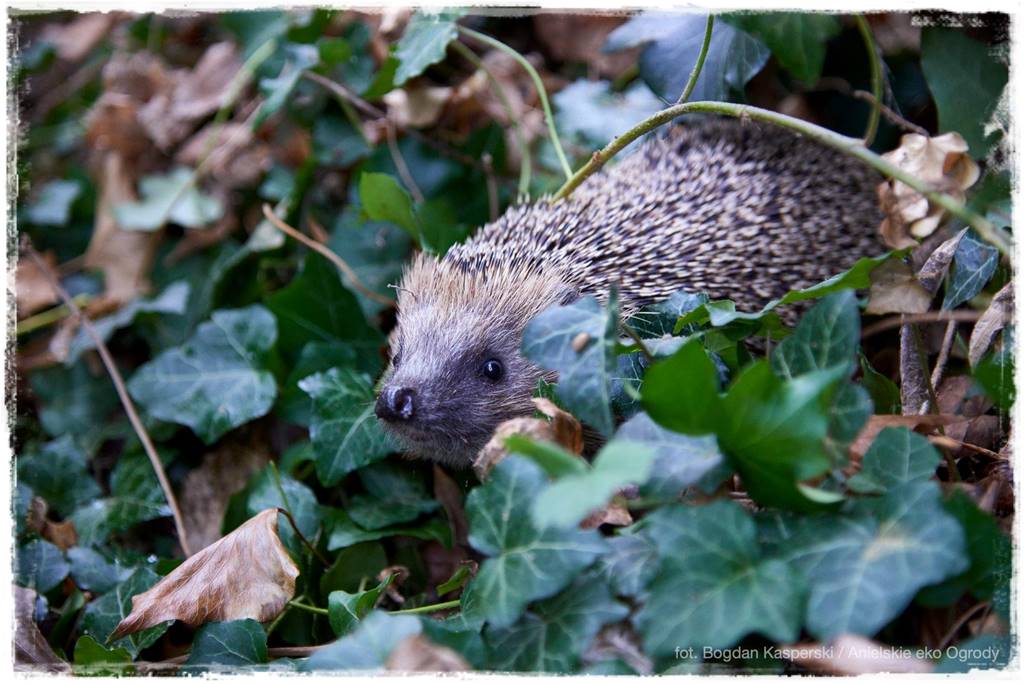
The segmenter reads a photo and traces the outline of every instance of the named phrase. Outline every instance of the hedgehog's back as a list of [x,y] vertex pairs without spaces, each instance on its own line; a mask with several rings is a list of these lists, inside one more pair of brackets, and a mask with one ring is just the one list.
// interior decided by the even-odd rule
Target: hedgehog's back
[[874,189],[880,178],[860,161],[781,129],[757,123],[712,119],[676,126],[606,172],[593,175],[567,201],[512,208],[499,220],[482,228],[468,243],[453,248],[444,260],[485,271],[497,264],[524,263],[539,271],[554,270],[581,293],[604,294],[617,282],[624,305],[629,308],[665,298],[675,291],[706,292],[713,298],[732,298],[743,310],[752,310],[794,288],[809,286],[848,268],[856,259],[882,251],[874,235],[881,218]]

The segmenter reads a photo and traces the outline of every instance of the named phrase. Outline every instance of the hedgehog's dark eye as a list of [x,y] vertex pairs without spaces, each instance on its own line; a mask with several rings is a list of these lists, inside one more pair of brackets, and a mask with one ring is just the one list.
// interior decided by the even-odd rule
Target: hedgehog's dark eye
[[492,381],[498,381],[504,376],[504,368],[501,362],[496,359],[490,359],[485,361],[482,367],[482,372],[485,377]]

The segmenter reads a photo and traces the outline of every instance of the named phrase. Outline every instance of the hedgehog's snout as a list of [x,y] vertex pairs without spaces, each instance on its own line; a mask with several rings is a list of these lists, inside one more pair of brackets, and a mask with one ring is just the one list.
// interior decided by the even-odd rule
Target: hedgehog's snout
[[378,396],[375,407],[375,413],[380,419],[390,422],[407,422],[415,416],[417,398],[415,389],[405,387],[387,387]]

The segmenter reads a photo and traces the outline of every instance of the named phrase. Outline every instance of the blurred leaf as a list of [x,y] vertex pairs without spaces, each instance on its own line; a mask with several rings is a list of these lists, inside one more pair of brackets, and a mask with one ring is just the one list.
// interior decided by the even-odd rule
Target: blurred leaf
[[76,641],[73,653],[73,670],[76,675],[83,676],[110,676],[131,674],[132,655],[124,648],[108,648],[89,635],[83,635]]
[[935,470],[941,459],[940,455],[926,438],[905,428],[888,427],[880,431],[863,457],[860,472],[849,479],[848,486],[854,491],[866,493],[882,493],[892,487],[909,482],[928,480],[935,474]]
[[314,67],[319,63],[320,54],[316,46],[289,43],[283,46],[287,59],[276,77],[262,79],[259,84],[259,88],[265,98],[252,123],[254,129],[258,127],[270,116],[279,111],[289,98],[300,79],[304,70]]
[[625,486],[643,484],[648,478],[654,459],[654,451],[646,445],[625,441],[611,441],[599,451],[591,467],[584,473],[567,475],[557,480],[537,495],[531,507],[534,523],[539,527],[574,528],[590,514],[607,505],[613,495]]
[[41,188],[34,202],[23,209],[26,220],[33,224],[45,226],[65,226],[70,219],[72,206],[83,190],[80,182],[73,180],[56,180],[48,183]]
[[266,356],[277,339],[277,327],[272,314],[261,306],[254,305],[241,309],[215,311],[210,322],[200,325],[195,334],[180,347],[169,349],[138,369],[128,382],[128,388],[133,398],[155,417],[188,426],[209,445],[226,432],[268,412],[278,392],[272,373],[266,370]]
[[942,309],[952,309],[972,299],[980,293],[993,275],[999,262],[999,252],[997,248],[989,245],[978,237],[973,231],[969,231],[959,242],[953,258],[953,263],[942,305]]
[[394,85],[401,86],[410,79],[421,74],[428,67],[444,59],[448,44],[457,37],[458,32],[455,22],[457,14],[446,13],[438,15],[426,15],[418,11],[410,21],[397,45],[394,53],[399,63],[395,72]]
[[35,590],[41,593],[47,592],[56,586],[68,575],[70,568],[61,550],[47,541],[37,539],[18,547],[16,555],[16,581],[19,586]]
[[892,380],[876,371],[868,362],[867,358],[862,355],[860,361],[863,385],[870,395],[876,413],[899,415],[901,411],[900,406],[900,396],[899,389]]
[[319,649],[299,667],[304,672],[328,671],[333,672],[347,672],[383,669],[384,664],[397,645],[407,638],[420,633],[422,629],[418,618],[408,615],[392,616],[380,611],[373,611],[362,620],[354,632]]
[[580,79],[568,85],[553,96],[553,101],[556,107],[556,122],[561,136],[577,136],[581,143],[588,145],[603,145],[663,108],[661,100],[643,83],[636,83],[622,93],[612,93],[609,82]]
[[578,667],[580,659],[604,624],[618,621],[628,614],[626,606],[615,601],[604,581],[591,573],[577,579],[572,585],[557,596],[537,604],[510,627],[487,629],[485,636],[493,656],[488,669],[504,672],[538,672],[561,673],[572,672]]
[[1012,635],[984,634],[955,644],[947,649],[933,671],[937,674],[968,674],[973,677],[979,677],[978,670],[1004,669],[1008,667],[1015,650]]
[[653,578],[657,571],[658,565],[657,547],[648,535],[633,533],[621,534],[607,538],[609,551],[600,558],[596,566],[610,584],[616,594],[631,597],[637,597]]
[[223,217],[224,207],[219,199],[202,193],[195,186],[193,170],[185,167],[176,167],[167,174],[145,176],[139,184],[142,201],[122,203],[114,207],[114,216],[119,226],[126,230],[156,231],[169,222],[188,228],[201,228]]
[[346,118],[333,114],[326,114],[317,118],[313,125],[313,154],[321,165],[345,168],[352,166],[355,162],[365,158],[372,152],[365,140]]
[[986,356],[973,368],[973,376],[986,393],[1001,410],[1009,411],[1015,402],[1015,393],[1013,345],[1014,334],[1012,326],[1008,326],[1003,333],[1003,341],[1000,349]]
[[844,517],[824,516],[804,518],[794,537],[785,543],[779,558],[800,569],[811,585],[807,612],[807,628],[816,638],[829,639],[844,632],[872,636],[903,610],[919,589],[964,571],[968,566],[964,545],[964,536],[959,524],[943,510],[938,485],[919,481],[892,486],[882,498],[857,500]]
[[648,588],[643,607],[635,618],[646,648],[651,655],[670,655],[678,648],[729,648],[751,633],[756,632],[776,641],[788,644],[799,635],[804,587],[799,577],[782,561],[760,558],[753,519],[734,502],[717,501],[706,505],[685,507],[676,505],[659,509],[644,520],[645,527],[658,549],[660,560],[658,573]]
[[811,86],[820,78],[828,41],[839,34],[841,27],[836,17],[822,13],[798,12],[776,12],[768,14],[728,14],[723,19],[763,41],[778,60],[780,65],[800,80]]
[[[645,45],[639,60],[640,74],[656,94],[674,102],[681,94],[700,51],[706,30],[706,15],[647,11],[632,18],[610,34],[604,47],[604,51],[615,51]],[[689,99],[693,101],[710,100],[729,100],[730,91],[742,91],[747,82],[762,69],[770,55],[768,48],[757,39],[722,21],[714,23],[710,45],[703,68]]]
[[390,441],[374,414],[374,391],[369,377],[350,369],[335,368],[306,378],[299,383],[300,388],[312,397],[314,404],[314,415],[310,433],[316,456],[316,468],[320,482],[326,486],[334,485],[350,472],[385,457],[392,449]]
[[[719,397],[718,372],[699,340],[694,337],[671,356],[652,365],[645,374],[641,392],[644,408],[658,423],[676,432],[694,435],[706,435],[714,432],[719,419],[721,401]],[[679,382],[682,377],[687,378],[685,383]]]
[[569,452],[560,444],[547,441],[542,438],[531,438],[522,433],[517,433],[504,438],[509,453],[515,453],[530,459],[544,470],[545,474],[554,479],[574,475],[583,475],[589,471],[588,463],[580,456]]
[[671,499],[676,497],[687,488],[695,485],[711,472],[723,464],[723,456],[713,435],[695,436],[681,434],[660,426],[645,412],[640,412],[621,425],[614,436],[614,443],[630,442],[644,445],[654,450],[655,459],[647,482],[640,486],[640,497],[649,497]]
[[519,456],[511,455],[496,465],[483,485],[472,490],[466,500],[466,511],[470,527],[469,543],[478,551],[488,557],[481,565],[477,575],[464,591],[462,600],[463,612],[470,619],[484,619],[497,628],[515,623],[529,602],[554,595],[568,585],[576,575],[607,549],[597,532],[574,529],[537,528],[530,514],[533,497],[546,486],[546,478],[538,466]]
[[338,553],[333,564],[324,571],[319,581],[320,595],[327,595],[338,590],[356,594],[371,582],[376,582],[376,576],[388,565],[388,557],[383,545],[376,542],[358,543],[342,550]]
[[[139,314],[165,314],[180,315],[185,313],[186,307],[190,292],[190,284],[186,281],[176,281],[165,288],[158,296],[147,299],[137,299],[120,308],[116,313],[92,321],[92,326],[98,335],[104,342],[108,342],[115,331],[132,325]],[[65,364],[69,366],[75,363],[85,351],[97,348],[92,337],[80,326],[70,344]]]
[[[105,645],[117,626],[131,611],[132,597],[145,591],[154,585],[160,579],[152,570],[143,567],[138,569],[126,580],[120,583],[113,589],[87,605],[82,624],[82,633],[91,636],[100,643]],[[166,622],[114,641],[112,645],[122,647],[135,659],[141,651],[156,642],[169,628],[171,622]]]
[[264,663],[268,661],[267,636],[263,627],[252,618],[207,624],[201,627],[195,637],[190,654],[183,668],[188,673],[199,673],[207,671],[209,665],[217,665],[229,672],[236,673],[239,666]]
[[851,363],[858,347],[860,336],[860,318],[855,296],[852,291],[846,290],[825,297],[802,317],[794,333],[782,341],[771,354],[772,368],[783,377],[789,379],[806,373]]
[[267,298],[266,305],[277,319],[278,347],[288,360],[296,360],[307,343],[316,342],[349,348],[355,353],[356,367],[375,374],[381,365],[379,349],[383,343],[382,335],[366,322],[355,295],[342,285],[337,268],[323,256],[310,252],[304,260],[302,271],[286,286]]
[[997,139],[984,131],[993,114],[1008,79],[1008,67],[999,61],[988,46],[969,37],[961,30],[951,28],[925,27],[921,34],[921,67],[937,108],[940,133],[959,132],[969,146],[971,155],[976,159],[984,159]]
[[122,565],[118,562],[110,562],[96,550],[86,547],[76,546],[69,549],[66,554],[70,565],[70,573],[77,586],[81,589],[99,594],[105,593],[132,574],[133,569]]
[[392,582],[396,576],[392,574],[371,589],[352,594],[344,591],[334,591],[329,593],[328,602],[329,620],[332,628],[337,636],[344,636],[353,630],[366,615],[372,611],[383,592]]
[[291,19],[288,13],[280,10],[248,10],[224,13],[219,20],[231,31],[236,35],[244,50],[244,55],[248,57],[265,42],[279,38],[287,32]]
[[413,520],[423,514],[436,510],[439,505],[420,478],[414,472],[390,462],[378,462],[359,469],[359,477],[368,493],[354,495],[346,509],[354,522],[364,529],[378,529]]
[[[618,319],[616,298],[613,294],[607,308],[602,307],[593,296],[584,297],[568,305],[550,307],[533,318],[523,333],[522,352],[524,356],[545,369],[557,371],[559,375],[556,395],[565,407],[582,421],[590,425],[607,437],[615,430],[610,404],[612,378],[616,372],[615,344]],[[576,348],[580,340],[585,342],[577,352]]]
[[380,221],[387,221],[403,228],[414,239],[418,241],[422,239],[420,223],[416,217],[412,200],[409,195],[394,178],[386,174],[365,172],[360,176],[359,189],[360,201],[365,212],[370,219]]
[[41,497],[62,516],[67,516],[77,507],[100,496],[100,488],[88,470],[88,457],[69,435],[65,435],[17,457],[18,480],[31,487],[35,494]]

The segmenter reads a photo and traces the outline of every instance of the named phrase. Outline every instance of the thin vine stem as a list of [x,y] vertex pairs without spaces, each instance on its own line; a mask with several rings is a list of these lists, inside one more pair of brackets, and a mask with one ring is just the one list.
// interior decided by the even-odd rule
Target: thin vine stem
[[860,160],[873,168],[884,176],[893,178],[905,184],[975,229],[982,237],[1008,256],[1012,253],[1011,241],[1005,232],[954,198],[933,188],[930,184],[893,164],[865,147],[862,140],[848,137],[812,123],[776,112],[748,105],[715,101],[699,101],[673,105],[642,121],[598,151],[555,194],[552,201],[564,200],[582,183],[625,147],[644,134],[685,114],[698,112],[719,114],[743,119],[760,121],[791,130]]
[[458,30],[463,34],[509,55],[519,63],[527,72],[535,85],[545,116],[551,141],[564,173],[567,179],[571,179],[573,174],[560,142],[555,125],[554,118],[542,80],[536,70],[524,56],[509,46],[489,36],[459,25]]
[[864,42],[869,58],[872,92],[874,100],[869,118],[868,125],[864,135],[864,147],[870,147],[875,138],[880,120],[882,93],[882,72],[879,54],[870,26],[863,15],[857,14],[855,19]]
[[457,599],[435,604],[426,605],[414,608],[390,611],[390,615],[411,614],[416,614],[434,612],[458,607],[461,603],[461,599]]
[[512,106],[505,89],[491,71],[473,51],[459,41],[453,41],[451,44],[460,55],[484,73],[492,85],[492,89],[506,111],[513,128],[520,151],[521,160],[518,193],[520,197],[528,197],[532,163],[528,144],[525,138],[522,125]]
[[320,615],[329,615],[328,609],[322,608],[299,602],[300,601],[292,600],[286,605]]
[[687,83],[676,104],[682,104],[688,100],[694,89],[701,72],[708,53],[712,35],[714,23],[714,14],[709,14],[707,18],[705,34],[702,46],[697,58],[697,60],[691,72]]

